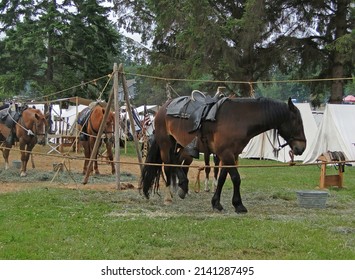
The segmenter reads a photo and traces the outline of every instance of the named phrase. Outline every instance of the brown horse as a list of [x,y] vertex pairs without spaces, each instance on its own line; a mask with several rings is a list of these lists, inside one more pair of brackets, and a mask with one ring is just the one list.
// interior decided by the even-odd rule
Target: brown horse
[[[18,120],[15,124],[15,132],[19,143],[19,147],[21,151],[21,171],[20,176],[27,176],[27,165],[31,152],[33,148],[37,143],[41,145],[45,145],[46,118],[40,110],[32,108],[28,108],[23,110]],[[7,141],[6,140],[12,132],[12,128],[7,127],[5,124],[0,123],[0,141],[2,141],[1,146],[6,148],[3,151],[3,156],[5,160],[5,169],[9,169],[9,164],[8,160],[10,151],[12,144]]]
[[[88,165],[91,155],[97,136],[101,123],[102,123],[104,114],[106,109],[101,106],[102,105],[97,104],[90,110],[89,115],[83,126],[81,139],[80,143],[84,149],[85,160],[83,170],[83,174],[85,175],[87,171]],[[103,139],[106,145],[107,152],[107,156],[110,161],[112,174],[115,174],[115,166],[113,160],[113,154],[112,149],[114,142],[114,124],[115,120],[113,112],[110,111],[106,120],[104,127],[104,137]],[[99,174],[97,158],[98,154],[95,154],[95,160],[93,164],[95,174]],[[83,113],[84,111],[80,112]]]
[[[301,115],[290,99],[287,104],[282,102],[264,98],[254,99],[247,98],[235,99],[227,98],[219,107],[216,113],[214,121],[202,120],[199,128],[191,133],[191,120],[186,118],[177,118],[166,114],[171,100],[161,107],[155,118],[155,137],[146,159],[146,163],[156,163],[175,164],[181,162],[181,152],[177,153],[176,148],[185,147],[196,139],[198,151],[209,154],[213,153],[217,155],[223,166],[218,179],[217,188],[211,201],[213,209],[223,210],[220,200],[222,188],[229,173],[233,184],[233,192],[232,203],[237,213],[244,213],[248,211],[243,204],[240,193],[240,185],[241,181],[239,173],[235,165],[235,160],[252,137],[270,129],[277,129],[279,134],[285,139],[295,155],[301,155],[306,147],[306,142]],[[161,166],[146,164],[142,171],[141,183],[145,197],[149,197],[150,190],[156,178],[161,172]],[[171,172],[175,169],[179,180],[179,196],[183,199],[188,192],[188,177],[181,167],[171,168],[165,165],[164,169],[167,179],[167,184],[169,188]]]

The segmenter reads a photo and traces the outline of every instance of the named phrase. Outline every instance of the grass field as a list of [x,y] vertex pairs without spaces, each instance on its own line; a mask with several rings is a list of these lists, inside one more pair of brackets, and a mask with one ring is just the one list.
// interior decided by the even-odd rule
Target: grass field
[[[318,184],[320,171],[318,166],[296,166],[292,167],[275,167],[241,168],[243,201],[249,212],[245,215],[236,214],[231,203],[232,189],[229,179],[223,190],[221,202],[226,210],[221,213],[212,212],[210,201],[213,193],[193,193],[194,178],[190,182],[190,192],[184,201],[175,196],[173,206],[164,206],[162,197],[156,194],[147,200],[136,190],[114,191],[91,191],[78,188],[65,189],[45,181],[20,191],[0,194],[0,259],[221,259],[307,259],[329,259],[334,260],[355,259],[355,167],[347,167],[344,175],[346,188],[341,190],[331,188],[326,209],[307,209],[297,206],[296,190],[313,190]],[[240,165],[277,165],[274,161],[241,160]],[[336,173],[330,166],[329,173]]]

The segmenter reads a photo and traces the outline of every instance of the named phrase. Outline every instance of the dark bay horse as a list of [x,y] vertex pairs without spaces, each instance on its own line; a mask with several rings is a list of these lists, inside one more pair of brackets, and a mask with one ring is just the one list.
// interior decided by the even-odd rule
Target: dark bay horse
[[[171,99],[159,110],[155,118],[155,137],[146,159],[146,164],[142,171],[141,184],[144,194],[148,198],[153,184],[156,178],[161,172],[161,166],[148,164],[153,163],[175,164],[181,162],[181,154],[184,153],[184,148],[197,138],[197,147],[199,152],[216,154],[224,167],[220,172],[216,190],[211,201],[213,209],[223,210],[220,200],[222,188],[229,173],[233,184],[233,192],[232,203],[237,213],[244,213],[248,211],[243,204],[240,192],[240,185],[241,181],[239,173],[235,165],[235,161],[251,138],[270,129],[277,129],[279,135],[285,139],[295,155],[301,155],[307,146],[300,112],[290,99],[288,103],[264,98],[253,99],[249,98],[231,99],[227,98],[220,106],[216,114],[215,121],[202,121],[199,129],[193,132],[189,132],[190,120],[185,118],[178,118],[167,115],[167,108],[172,101]],[[188,192],[188,178],[182,168],[165,166],[164,169],[169,187],[172,170],[175,170],[179,180],[179,196],[183,199]],[[177,146],[182,152],[177,153]]]
[[2,142],[1,146],[4,147],[3,152],[3,156],[5,160],[5,170],[10,166],[8,161],[10,150],[13,144],[6,141],[12,132],[12,129],[15,129],[15,133],[19,143],[19,147],[21,151],[21,171],[20,176],[27,176],[27,164],[32,150],[37,143],[41,145],[45,145],[46,119],[43,113],[39,109],[29,108],[25,108],[21,113],[19,119],[15,123],[15,128],[10,128],[3,123],[0,122],[0,142]]
[[[91,109],[88,107],[89,112],[84,124],[78,123],[83,126],[80,138],[80,142],[84,150],[85,160],[83,170],[83,174],[86,174],[89,161],[97,136],[106,109],[99,104],[97,104]],[[104,136],[103,141],[105,142],[107,151],[107,156],[110,162],[111,166],[111,170],[112,174],[115,174],[115,166],[113,160],[113,155],[112,148],[114,144],[114,126],[115,122],[114,113],[110,111],[106,120],[104,127]],[[96,153],[95,158],[93,165],[96,174],[100,174],[98,167],[97,157],[98,155]],[[84,110],[79,114],[84,114]]]

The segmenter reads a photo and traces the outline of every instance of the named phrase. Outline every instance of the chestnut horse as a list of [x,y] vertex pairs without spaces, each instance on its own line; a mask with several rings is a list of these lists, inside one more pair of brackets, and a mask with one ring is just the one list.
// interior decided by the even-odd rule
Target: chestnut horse
[[[20,176],[23,177],[27,175],[27,164],[32,150],[37,143],[41,145],[45,145],[46,119],[43,113],[39,109],[29,108],[25,108],[21,113],[19,119],[15,123],[15,133],[19,143],[19,147],[21,152],[21,171]],[[4,147],[3,152],[3,156],[5,160],[5,169],[9,169],[9,164],[8,160],[10,151],[12,144],[7,141],[6,140],[12,132],[12,128],[10,128],[4,124],[0,122],[0,141],[2,142],[1,146]]]
[[[99,104],[96,104],[91,110],[88,117],[83,126],[82,133],[84,137],[80,137],[80,142],[84,150],[85,160],[83,170],[83,174],[86,175],[88,165],[91,155],[97,136],[101,123],[102,123],[104,114],[106,109]],[[110,111],[106,120],[104,127],[104,136],[102,140],[106,143],[107,155],[111,165],[111,170],[112,174],[115,174],[115,166],[113,160],[113,154],[112,149],[114,142],[114,124],[115,120],[113,112]],[[95,160],[93,164],[93,167],[95,171],[95,174],[100,174],[98,168],[98,164],[97,160],[98,152],[95,156]],[[81,112],[83,113],[85,109]]]
[[[222,189],[228,174],[230,175],[233,185],[233,192],[232,203],[237,213],[246,213],[247,209],[242,202],[240,191],[241,178],[235,165],[235,161],[251,138],[270,129],[277,129],[279,135],[285,139],[295,155],[301,155],[306,147],[306,140],[300,112],[289,98],[288,104],[283,102],[264,98],[253,99],[249,98],[231,99],[227,98],[219,107],[216,113],[214,121],[201,120],[200,128],[191,133],[191,120],[187,118],[179,118],[167,115],[167,107],[174,100],[170,100],[160,108],[155,118],[155,138],[147,155],[146,163],[155,163],[150,165],[146,164],[142,170],[141,183],[144,195],[148,198],[156,177],[160,175],[162,167],[156,163],[175,164],[181,162],[181,156],[184,152],[185,147],[197,139],[197,148],[199,152],[216,154],[221,161],[223,167],[220,172],[216,190],[211,201],[213,209],[223,210],[220,200]],[[164,169],[166,176],[166,186],[170,186],[171,171],[175,170],[179,180],[179,197],[183,199],[188,192],[188,178],[183,169],[178,167],[171,168],[165,165]],[[171,195],[170,191],[166,199],[171,200]],[[181,152],[176,152],[178,147]]]

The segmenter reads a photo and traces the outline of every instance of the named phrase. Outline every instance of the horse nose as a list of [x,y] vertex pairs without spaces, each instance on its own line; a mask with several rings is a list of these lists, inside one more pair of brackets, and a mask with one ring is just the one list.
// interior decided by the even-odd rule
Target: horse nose
[[40,145],[45,145],[45,138],[39,138],[41,139],[37,139],[37,143]]
[[293,149],[293,153],[296,155],[302,155],[306,148],[306,143],[304,142],[302,143],[297,144],[299,145],[294,145]]

